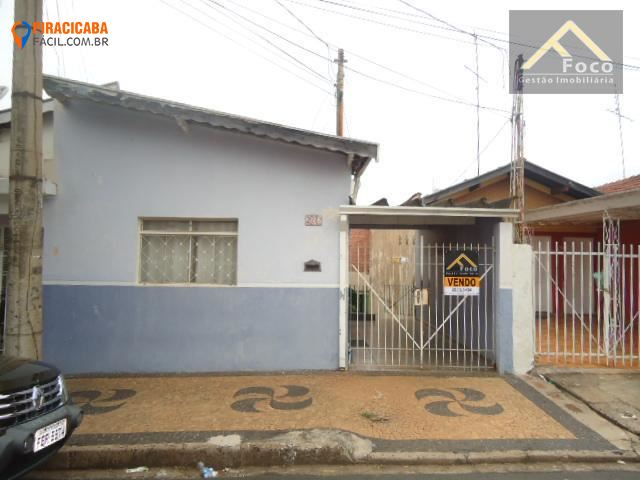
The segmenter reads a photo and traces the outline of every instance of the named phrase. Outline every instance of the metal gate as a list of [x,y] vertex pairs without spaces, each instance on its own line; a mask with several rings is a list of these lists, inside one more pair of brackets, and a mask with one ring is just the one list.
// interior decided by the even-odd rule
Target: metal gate
[[[350,247],[349,330],[349,362],[351,366],[367,368],[398,367],[431,368],[491,369],[495,366],[493,314],[494,247],[486,244],[424,243],[422,237],[414,236],[410,241],[400,235],[400,241],[390,244],[358,246]],[[481,281],[479,295],[447,296],[442,288],[445,266],[445,252],[457,249],[471,250],[478,255]]]
[[640,248],[632,245],[593,245],[592,239],[578,239],[552,244],[547,238],[534,239],[533,292],[534,309],[536,314],[535,327],[536,363],[572,366],[586,365],[635,368],[640,367],[640,333],[639,322],[640,310],[638,302],[640,298]]

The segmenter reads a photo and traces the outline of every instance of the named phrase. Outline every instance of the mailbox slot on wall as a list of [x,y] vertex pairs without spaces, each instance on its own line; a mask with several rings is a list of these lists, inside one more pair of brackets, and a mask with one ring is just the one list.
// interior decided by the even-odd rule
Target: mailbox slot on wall
[[309,260],[304,263],[304,272],[321,272],[321,264],[319,261],[313,260]]

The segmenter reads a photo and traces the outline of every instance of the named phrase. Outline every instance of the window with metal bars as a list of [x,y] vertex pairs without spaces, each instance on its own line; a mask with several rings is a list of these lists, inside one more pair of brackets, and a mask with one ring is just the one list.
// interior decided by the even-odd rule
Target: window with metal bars
[[162,284],[192,284],[235,285],[237,277],[237,246],[238,222],[234,219],[168,219],[147,218],[141,219],[140,242],[140,279],[141,283]]

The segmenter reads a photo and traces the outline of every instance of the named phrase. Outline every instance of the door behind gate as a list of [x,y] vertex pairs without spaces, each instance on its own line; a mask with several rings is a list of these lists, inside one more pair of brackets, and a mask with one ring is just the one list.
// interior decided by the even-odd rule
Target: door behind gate
[[[491,369],[495,367],[493,313],[494,247],[486,244],[424,243],[421,237],[411,242],[397,243],[390,248],[382,246],[356,246],[350,249],[350,280],[348,310],[349,326],[349,361],[352,366],[366,368],[402,367],[431,368]],[[477,262],[479,289],[468,293],[447,294],[444,287],[445,271],[449,266],[445,260],[453,252],[465,252]]]

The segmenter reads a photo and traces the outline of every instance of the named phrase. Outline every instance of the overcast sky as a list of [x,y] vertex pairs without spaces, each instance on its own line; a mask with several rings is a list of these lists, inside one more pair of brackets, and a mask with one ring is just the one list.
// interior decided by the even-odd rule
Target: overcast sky
[[[397,0],[45,0],[44,20],[95,20],[109,22],[109,47],[44,47],[44,73],[95,83],[119,81],[122,89],[330,134],[335,132],[334,65],[327,60],[336,58],[336,46],[346,50],[345,106],[347,135],[380,144],[380,162],[371,165],[364,176],[358,203],[367,204],[383,196],[396,205],[416,192],[428,193],[476,175],[476,115],[475,104],[475,49],[472,37],[423,15]],[[607,110],[614,109],[614,95],[529,95],[525,97],[526,159],[592,187],[623,177],[618,118]],[[523,9],[624,9],[624,63],[640,66],[640,1],[443,1],[407,0],[459,29],[492,38],[492,45],[479,41],[480,104],[487,107],[510,112],[507,41],[509,7]],[[624,93],[619,96],[623,119],[624,154],[627,176],[640,173],[640,70],[625,69]],[[510,114],[483,108],[480,115],[481,173],[510,162]],[[0,1],[0,85],[11,84],[13,0]],[[0,109],[9,107],[9,97],[0,100]],[[433,98],[440,96],[460,103]]]

